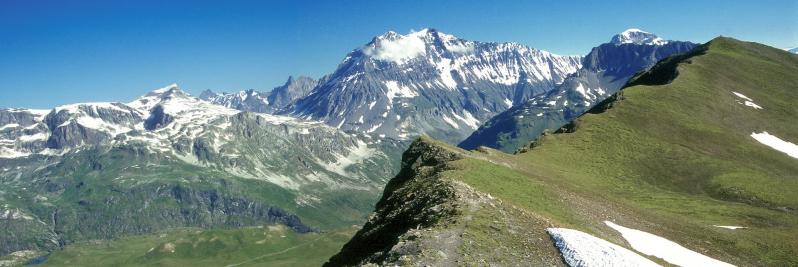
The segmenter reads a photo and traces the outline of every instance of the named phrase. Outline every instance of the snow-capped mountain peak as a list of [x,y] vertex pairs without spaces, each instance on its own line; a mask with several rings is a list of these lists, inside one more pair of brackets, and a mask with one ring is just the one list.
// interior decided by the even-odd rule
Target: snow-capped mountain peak
[[170,85],[151,91],[131,102],[127,103],[127,105],[136,109],[144,111],[147,111],[151,109],[156,105],[161,102],[168,99],[175,98],[190,98],[191,96],[181,90],[177,84],[170,84]]
[[456,57],[460,55],[467,54],[474,52],[475,42],[461,39],[453,35],[447,34],[430,28],[426,28],[419,31],[412,31],[408,34],[404,35],[391,31],[376,37],[362,48],[362,52],[373,59],[386,62],[392,62],[400,65],[419,57],[440,55],[446,57],[447,52],[452,56]]
[[147,94],[148,96],[151,95],[161,95],[169,93],[169,92],[180,91],[179,86],[175,83],[173,83],[169,85],[152,91]]
[[426,54],[426,50],[427,43],[424,38],[429,31],[426,29],[416,32],[412,32],[406,35],[402,35],[392,31],[386,32],[385,34],[375,37],[373,41],[363,48],[363,53],[375,59],[401,64],[409,60]]
[[421,134],[432,134],[436,137],[454,140],[465,136],[478,126],[481,121],[507,108],[506,103],[510,101],[521,102],[530,97],[551,90],[566,77],[581,67],[582,57],[560,56],[516,43],[483,42],[467,40],[429,28],[404,34],[389,32],[375,37],[362,47],[349,53],[336,70],[321,80],[319,85],[305,97],[300,99],[285,112],[298,117],[323,121],[329,125],[342,129],[401,139],[405,139]]
[[612,37],[611,42],[616,45],[629,44],[629,43],[641,45],[663,45],[668,43],[668,41],[661,38],[652,33],[633,28],[624,31]]

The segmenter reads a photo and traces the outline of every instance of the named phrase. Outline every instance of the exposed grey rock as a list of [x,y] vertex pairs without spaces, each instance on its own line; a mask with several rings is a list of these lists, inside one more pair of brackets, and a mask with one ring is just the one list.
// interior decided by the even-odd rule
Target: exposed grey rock
[[426,29],[403,36],[392,31],[377,37],[363,47],[350,52],[334,72],[320,82],[318,86],[307,96],[298,100],[283,113],[298,117],[323,121],[329,125],[342,129],[401,139],[408,139],[423,134],[454,143],[459,142],[491,116],[533,96],[553,90],[568,75],[580,68],[581,57],[560,56],[514,43],[494,43],[469,41],[431,29]]

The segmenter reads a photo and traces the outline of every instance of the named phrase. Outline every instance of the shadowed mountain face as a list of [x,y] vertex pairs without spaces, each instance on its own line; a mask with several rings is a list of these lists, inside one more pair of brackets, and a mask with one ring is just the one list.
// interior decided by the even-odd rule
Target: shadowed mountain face
[[548,129],[554,131],[616,92],[636,73],[652,66],[660,60],[668,56],[689,51],[697,45],[689,42],[666,41],[652,34],[632,29],[613,37],[611,42],[595,47],[583,60],[581,69],[564,80],[557,89],[544,94],[538,95],[497,115],[486,122],[470,136],[458,145],[466,149],[474,149],[480,146],[486,146],[509,152],[513,152]]
[[454,143],[463,139],[487,119],[517,103],[539,94],[551,91],[569,75],[580,67],[581,57],[560,56],[514,43],[493,43],[470,41],[430,29],[404,35],[390,32],[377,37],[363,47],[350,52],[336,71],[322,79],[317,87],[305,97],[298,100],[285,114],[308,119],[319,120],[340,129],[366,133],[371,135],[407,139],[424,133]]
[[798,57],[781,49],[720,37],[685,54],[670,56],[634,77],[623,90],[601,102],[569,124],[566,131],[545,135],[514,155],[487,148],[468,151],[425,137],[416,140],[404,154],[401,171],[388,183],[372,217],[326,266],[374,264],[389,266],[507,265],[555,266],[582,264],[605,266],[654,266],[658,264],[717,266],[793,266],[798,264],[798,212],[798,200],[794,193],[798,188],[798,106],[794,104],[798,98]]

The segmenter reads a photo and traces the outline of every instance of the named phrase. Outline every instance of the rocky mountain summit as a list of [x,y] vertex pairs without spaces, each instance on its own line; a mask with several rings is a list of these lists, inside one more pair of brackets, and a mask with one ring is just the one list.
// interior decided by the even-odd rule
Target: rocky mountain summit
[[433,29],[425,29],[405,35],[389,32],[376,37],[364,46],[349,53],[335,71],[326,77],[305,97],[298,99],[284,114],[307,119],[319,120],[340,129],[360,132],[372,135],[406,139],[425,134],[455,143],[462,139],[495,114],[536,95],[552,90],[570,74],[580,68],[581,56],[560,56],[515,43],[491,43],[465,40]]

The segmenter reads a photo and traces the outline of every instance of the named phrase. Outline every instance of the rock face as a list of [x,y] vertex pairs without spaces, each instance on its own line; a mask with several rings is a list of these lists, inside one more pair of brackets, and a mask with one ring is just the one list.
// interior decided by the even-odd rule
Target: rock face
[[[403,155],[401,172],[386,185],[382,198],[375,207],[374,212],[360,231],[335,255],[323,266],[353,266],[375,264],[382,266],[438,266],[507,264],[512,265],[529,264],[539,266],[562,266],[561,262],[543,233],[534,233],[531,225],[545,223],[484,193],[475,190],[466,184],[447,175],[447,171],[453,169],[452,163],[472,156],[465,152],[422,136],[415,141]],[[495,221],[491,226],[502,233],[494,233],[493,241],[501,244],[488,244],[473,232],[478,229],[486,218]],[[543,248],[530,250],[533,245]],[[492,246],[488,251],[481,246]],[[517,236],[514,240],[505,235]]]
[[285,113],[293,116],[323,121],[336,128],[401,139],[405,139],[424,134],[454,143],[458,142],[474,130],[484,121],[496,114],[535,95],[551,91],[569,75],[580,68],[581,57],[560,56],[514,43],[493,43],[469,41],[431,29],[426,29],[406,35],[389,32],[375,38],[363,47],[350,52],[334,72],[323,79],[309,95],[296,101]]
[[[268,223],[282,223],[299,232],[351,224],[362,220],[388,178],[397,172],[399,155],[407,144],[387,138],[378,140],[363,134],[347,133],[319,122],[261,113],[244,112],[200,100],[172,85],[151,92],[129,103],[89,103],[61,106],[48,111],[17,109],[0,109],[0,177],[0,217],[6,210],[9,215],[0,236],[0,253],[28,249],[48,249],[81,240],[145,233],[173,227],[232,227]],[[273,99],[280,102],[293,97],[294,89],[288,88]]]
[[251,89],[235,93],[215,93],[210,90],[206,90],[202,92],[199,98],[215,104],[238,110],[265,113],[275,113],[282,110],[296,100],[305,96],[317,85],[317,81],[309,77],[301,76],[295,78],[291,75],[284,85],[273,88],[271,92],[261,92]]
[[308,77],[302,76],[295,78],[291,75],[284,85],[274,88],[267,97],[270,106],[275,108],[271,110],[277,111],[282,109],[291,104],[295,101],[306,96],[315,88],[318,83],[318,81]]
[[557,89],[534,97],[499,114],[487,121],[469,137],[461,142],[459,146],[466,149],[474,149],[480,146],[492,147],[508,152],[512,152],[536,138],[547,129],[554,131],[616,92],[635,74],[648,68],[670,55],[687,52],[697,46],[695,43],[676,41],[666,41],[653,34],[634,29],[630,29],[613,37],[611,42],[596,47],[583,59],[582,68],[573,75],[565,79]]

